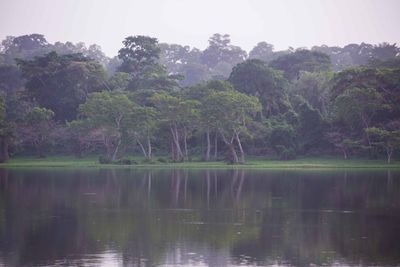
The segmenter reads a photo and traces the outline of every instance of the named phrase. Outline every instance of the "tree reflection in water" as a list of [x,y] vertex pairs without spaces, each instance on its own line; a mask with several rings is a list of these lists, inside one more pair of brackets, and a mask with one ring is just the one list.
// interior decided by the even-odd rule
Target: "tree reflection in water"
[[391,266],[400,265],[400,173],[396,171],[372,171],[262,170],[231,169],[227,170],[145,170],[123,169],[0,169],[0,265],[11,266],[77,265],[94,266],[114,264],[124,266],[187,265],[196,263],[212,266],[252,265],[270,265],[274,264],[304,266],[315,265],[384,265]]

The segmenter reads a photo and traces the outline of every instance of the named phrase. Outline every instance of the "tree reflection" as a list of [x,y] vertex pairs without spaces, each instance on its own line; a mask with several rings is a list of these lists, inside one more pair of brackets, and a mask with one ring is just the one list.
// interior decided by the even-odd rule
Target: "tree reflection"
[[56,265],[83,265],[87,261],[99,266],[105,255],[111,250],[125,266],[152,266],[160,264],[187,264],[199,261],[212,266],[280,263],[300,266],[332,264],[336,263],[352,265],[398,265],[400,261],[400,228],[400,173],[394,170],[369,172],[345,171],[270,171],[234,169],[226,170],[147,170],[122,169],[44,170],[0,169],[0,261],[7,266]]

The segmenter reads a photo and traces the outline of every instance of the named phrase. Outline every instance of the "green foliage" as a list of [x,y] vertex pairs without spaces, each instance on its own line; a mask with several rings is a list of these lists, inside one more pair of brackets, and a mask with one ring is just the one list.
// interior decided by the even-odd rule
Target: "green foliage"
[[5,125],[6,121],[6,105],[5,96],[2,92],[0,95],[0,126],[1,126]]
[[[233,66],[242,61],[246,59],[247,53],[239,47],[232,45],[231,44],[230,36],[227,34],[222,35],[217,33],[210,37],[209,41],[209,45],[203,52],[201,56],[201,61],[211,68],[215,68],[218,64],[225,63]],[[229,71],[227,74],[229,75]]]
[[16,90],[20,90],[23,86],[24,82],[21,76],[21,72],[18,68],[17,66],[11,65],[0,65],[0,90],[8,94],[15,92]]
[[296,131],[292,126],[288,124],[283,121],[277,120],[269,120],[268,123],[269,134],[268,139],[269,146],[274,150],[276,154],[278,154],[280,158],[284,159],[288,159],[289,154],[294,154],[296,150]]
[[236,130],[243,130],[244,132],[247,123],[256,113],[261,111],[261,107],[260,103],[256,97],[246,95],[232,90],[232,91],[213,92],[204,99],[207,104],[205,108],[210,116],[209,119],[215,122],[221,132],[228,132]]
[[331,97],[333,100],[345,91],[346,89],[355,87],[362,88],[373,88],[381,93],[391,95],[395,97],[392,101],[398,101],[398,98],[396,94],[398,85],[400,81],[400,69],[398,68],[391,69],[385,68],[372,68],[360,67],[358,68],[350,68],[345,70],[341,72],[336,73],[333,78],[331,84],[332,84]]
[[18,64],[26,81],[27,95],[41,106],[54,111],[56,120],[63,122],[72,120],[76,118],[78,106],[85,102],[87,95],[92,92],[97,91],[103,88],[105,80],[105,73],[103,67],[98,63],[79,54],[63,55],[59,55],[54,52],[38,57],[32,60],[18,60]]
[[327,126],[322,117],[319,111],[313,108],[306,102],[299,106],[297,110],[298,114],[299,122],[297,129],[297,138],[298,148],[301,153],[306,153],[312,150],[320,152],[326,147],[324,137],[324,133],[326,130]]
[[[8,160],[8,151],[14,153],[36,151],[40,157],[49,151],[72,151],[81,158],[86,153],[101,153],[114,164],[126,154],[141,151],[150,165],[154,153],[166,154],[170,149],[170,159],[175,162],[187,161],[195,154],[204,153],[202,160],[217,159],[226,154],[233,163],[244,162],[245,155],[267,155],[272,153],[283,159],[291,159],[299,155],[322,154],[340,151],[346,159],[349,155],[375,155],[379,150],[390,154],[397,149],[389,137],[400,129],[400,70],[397,57],[400,48],[393,44],[351,44],[344,47],[317,46],[309,50],[289,48],[283,51],[274,51],[273,45],[261,41],[248,55],[239,47],[232,45],[229,35],[214,34],[209,40],[209,46],[204,50],[173,44],[159,44],[157,39],[146,36],[130,36],[125,39],[117,57],[107,58],[98,45],[86,46],[82,43],[48,43],[43,35],[33,34],[7,38],[1,43],[0,58],[0,161]],[[105,66],[110,75],[105,75]],[[337,73],[330,72],[331,66]]]
[[45,157],[45,146],[52,141],[52,135],[55,129],[55,125],[53,121],[54,113],[53,111],[45,108],[37,107],[33,107],[26,115],[24,121],[19,130],[19,135],[25,143],[29,144],[35,148],[38,157]]
[[234,85],[235,89],[241,92],[258,97],[263,107],[263,112],[265,116],[277,115],[277,114],[286,112],[290,108],[290,104],[288,100],[287,89],[287,82],[283,77],[280,72],[270,68],[263,62],[259,60],[254,59],[252,60],[248,60],[234,67],[228,80]]
[[400,148],[400,130],[392,131],[387,130],[375,127],[370,127],[372,128],[366,128],[365,131],[370,137],[372,142],[370,143],[374,146],[385,151],[387,156],[387,162],[391,164],[391,158],[394,151]]
[[163,91],[171,92],[174,91],[178,91],[179,87],[179,81],[183,79],[182,75],[174,74],[168,74],[166,69],[164,66],[157,64],[152,64],[143,68],[140,77],[134,77],[130,82],[128,86],[128,90],[134,91],[146,89],[146,90]]
[[320,52],[314,51],[305,50],[301,49],[302,50],[297,50],[293,53],[287,54],[280,57],[270,62],[269,66],[276,69],[284,71],[285,77],[289,80],[294,80],[298,79],[301,71],[314,72],[328,71],[331,67],[331,61],[328,55]]
[[278,151],[279,159],[282,160],[294,160],[296,157],[296,152],[294,148],[288,148],[282,145],[278,145],[274,148]]
[[54,112],[45,108],[35,107],[27,114],[26,120],[31,124],[39,124],[43,122],[47,122],[51,120],[54,116]]
[[233,163],[239,163],[239,160],[236,154],[234,142],[235,140],[240,152],[240,162],[244,164],[244,151],[241,142],[240,135],[246,135],[251,137],[251,133],[249,132],[247,127],[257,113],[261,111],[262,107],[259,101],[256,97],[247,95],[233,90],[228,91],[214,92],[204,98],[204,102],[207,103],[203,108],[204,115],[207,113],[208,121],[212,123],[221,136],[223,141],[229,148],[231,157],[230,160]]
[[198,112],[197,108],[200,103],[195,100],[185,100],[175,96],[169,94],[163,93],[158,93],[151,97],[152,101],[160,113],[161,117],[161,120],[169,124],[175,124],[184,123],[189,121],[193,123],[197,116],[198,116]]
[[158,46],[158,40],[155,38],[150,38],[152,37],[137,35],[139,36],[130,36],[126,38],[123,42],[124,47],[119,50],[118,57],[123,61],[118,71],[129,73],[136,77],[140,74],[145,67],[155,64],[157,59],[159,59],[160,55],[160,49]]
[[325,116],[327,115],[329,106],[329,83],[333,76],[333,73],[329,72],[301,72],[299,78],[293,85],[291,92],[293,94],[297,94],[301,96],[315,109],[319,110],[319,112]]
[[112,162],[112,161],[109,157],[102,155],[100,157],[99,155],[98,162],[101,164],[111,164]]
[[340,95],[335,99],[334,106],[334,111],[336,116],[339,120],[343,120],[350,128],[360,129],[358,128],[363,127],[368,128],[371,124],[374,117],[380,109],[385,109],[386,107],[383,103],[383,99],[381,94],[376,90],[372,88],[355,88],[347,89]]
[[89,123],[95,126],[100,126],[110,130],[116,129],[116,128],[120,129],[122,125],[123,120],[127,120],[127,118],[131,111],[133,104],[126,95],[117,92],[113,93],[109,92],[99,92],[91,94],[85,104],[81,105],[79,109],[81,114],[87,118]]
[[80,114],[86,118],[88,124],[102,137],[104,146],[105,146],[107,153],[107,157],[111,158],[112,162],[116,160],[120,145],[121,145],[124,125],[128,123],[130,115],[134,106],[133,102],[129,100],[127,96],[119,92],[100,92],[91,94],[86,102],[79,107]]
[[11,65],[15,64],[15,59],[31,59],[36,56],[40,56],[44,54],[48,51],[49,44],[44,36],[40,34],[31,34],[27,35],[22,35],[17,37],[9,36],[1,43],[4,47],[4,51],[6,64],[11,64]]
[[157,161],[161,163],[167,163],[168,161],[168,159],[164,158],[158,158]]
[[164,93],[159,93],[154,95],[153,95],[151,99],[160,114],[160,121],[167,127],[168,127],[171,134],[171,143],[173,146],[171,153],[171,158],[175,161],[181,161],[190,159],[187,144],[187,140],[198,125],[199,119],[199,110],[200,102],[196,100],[191,100],[183,99],[179,97]]
[[271,60],[275,58],[275,55],[273,51],[274,50],[274,46],[271,44],[264,42],[260,42],[250,51],[249,55],[249,59],[258,59],[263,61],[267,63],[271,61]]
[[130,74],[123,72],[117,72],[113,74],[113,76],[109,79],[108,84],[109,88],[114,91],[125,91],[132,80],[132,76]]

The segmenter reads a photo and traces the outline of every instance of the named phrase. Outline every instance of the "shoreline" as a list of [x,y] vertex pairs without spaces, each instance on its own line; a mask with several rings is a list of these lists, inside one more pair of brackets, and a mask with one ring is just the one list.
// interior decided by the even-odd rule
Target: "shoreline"
[[[128,165],[129,164],[102,164],[98,163],[97,158],[81,158],[81,159],[65,156],[64,157],[32,158],[16,158],[12,159],[8,162],[0,164],[0,168],[37,168],[35,167],[47,168],[132,168],[177,169],[183,168],[194,169],[284,169],[341,169],[345,168],[354,169],[400,169],[400,161],[395,161],[389,164],[384,160],[351,159],[345,160],[337,158],[304,158],[287,161],[262,158],[250,158],[243,164],[232,165],[221,161],[214,161],[208,162],[200,161],[169,163],[163,163],[156,161],[153,163],[146,162]],[[134,158],[139,162],[145,158]]]

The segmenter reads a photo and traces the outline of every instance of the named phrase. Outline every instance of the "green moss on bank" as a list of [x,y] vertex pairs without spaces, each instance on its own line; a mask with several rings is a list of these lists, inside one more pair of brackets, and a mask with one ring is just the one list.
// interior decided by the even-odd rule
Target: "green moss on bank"
[[288,161],[274,160],[263,158],[249,158],[245,164],[237,165],[231,165],[224,162],[203,162],[199,161],[172,163],[173,162],[163,163],[156,160],[150,163],[139,157],[132,158],[137,164],[130,165],[108,164],[99,164],[96,157],[77,158],[68,156],[55,156],[41,159],[29,157],[19,157],[11,159],[9,162],[0,164],[0,167],[87,167],[95,167],[99,168],[108,167],[155,168],[262,168],[336,168],[400,168],[400,162],[398,161],[388,164],[383,160],[376,160],[354,159],[346,160],[335,158],[305,158]]

